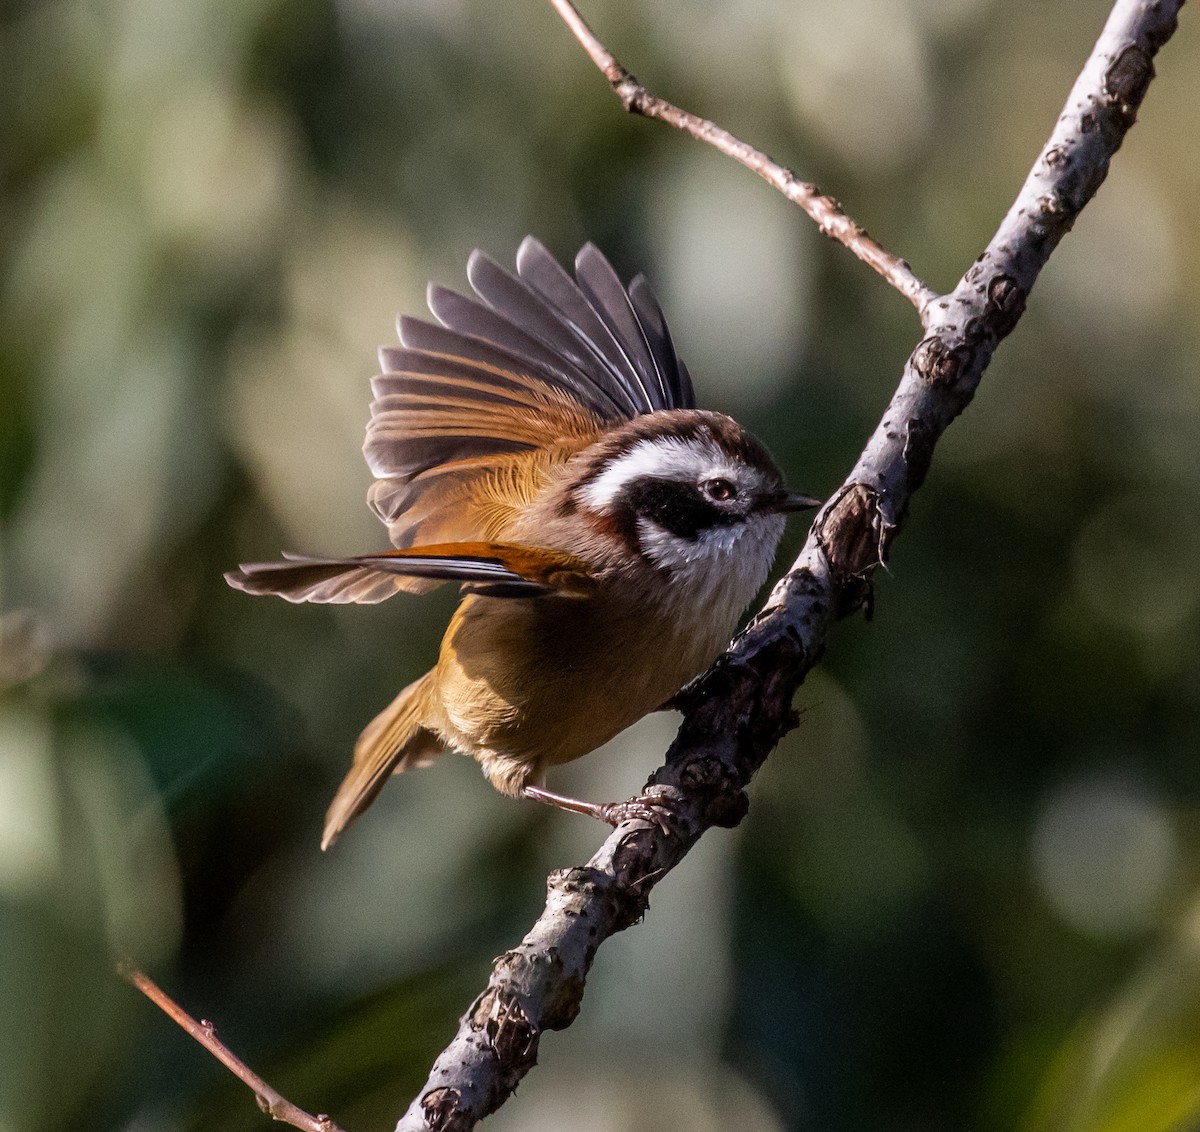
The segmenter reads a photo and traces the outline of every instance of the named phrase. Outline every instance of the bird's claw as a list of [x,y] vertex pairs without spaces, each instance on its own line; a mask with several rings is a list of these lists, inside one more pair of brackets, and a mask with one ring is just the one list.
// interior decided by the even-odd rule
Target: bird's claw
[[658,828],[667,837],[671,832],[670,824],[675,809],[673,800],[668,796],[643,793],[623,802],[606,803],[600,806],[599,817],[614,828],[628,821],[643,821]]

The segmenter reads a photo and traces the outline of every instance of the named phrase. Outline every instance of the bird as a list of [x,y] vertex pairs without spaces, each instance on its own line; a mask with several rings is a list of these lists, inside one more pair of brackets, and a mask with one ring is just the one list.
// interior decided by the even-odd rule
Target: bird
[[718,657],[771,567],[789,512],[818,507],[820,499],[790,492],[768,450],[732,417],[696,407],[693,384],[649,283],[640,274],[626,287],[605,256],[590,242],[577,253],[574,278],[537,239],[527,236],[518,249],[515,275],[476,249],[466,271],[475,298],[431,283],[426,298],[435,322],[404,315],[397,320],[399,347],[381,347],[363,452],[371,475],[368,504],[387,528],[392,549],[355,556],[326,558],[285,553],[280,562],[243,564],[224,576],[236,590],[299,602],[368,604],[457,582],[462,593],[431,670],[402,690],[366,727],[355,745],[352,763],[328,810],[321,845],[326,849],[369,806],[392,775],[424,766],[451,749],[474,757],[495,789],[618,824],[632,817],[662,822],[661,802],[643,792],[624,803],[591,803],[545,789],[546,770],[590,753],[643,716],[664,706]]

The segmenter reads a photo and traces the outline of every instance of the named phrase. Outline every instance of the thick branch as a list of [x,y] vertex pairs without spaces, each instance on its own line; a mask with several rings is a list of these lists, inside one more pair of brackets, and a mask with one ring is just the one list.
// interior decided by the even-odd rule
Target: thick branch
[[686,111],[650,93],[599,41],[570,0],[549,0],[611,86],[628,112],[662,121],[710,145],[755,172],[800,207],[816,222],[821,232],[846,247],[913,303],[924,319],[927,305],[939,296],[914,274],[908,263],[888,252],[847,215],[839,202],[793,172],[710,121]]
[[[743,788],[794,720],[791,696],[819,657],[832,623],[860,607],[869,595],[870,576],[883,559],[927,471],[937,439],[970,401],[996,346],[1014,327],[1043,264],[1102,181],[1153,76],[1152,57],[1174,32],[1181,0],[1118,0],[1043,152],[995,237],[951,294],[937,299],[915,282],[927,333],[907,362],[899,387],[852,473],[818,516],[801,555],[748,628],[690,692],[683,725],[650,789],[674,795],[678,818],[669,837],[639,822],[620,826],[585,866],[551,874],[545,909],[524,941],[496,961],[487,987],[461,1020],[457,1035],[435,1063],[425,1087],[397,1125],[397,1132],[464,1132],[504,1102],[533,1063],[542,1033],[568,1026],[578,1013],[588,970],[602,940],[636,922],[646,908],[649,889],[680,861],[706,828],[736,825],[748,806]],[[741,143],[705,122],[649,98],[598,43],[566,0],[552,1],[630,108],[669,120],[709,142],[755,169]]]
[[238,1058],[216,1035],[215,1027],[208,1021],[198,1021],[191,1016],[140,970],[123,964],[119,969],[122,975],[250,1088],[254,1091],[259,1107],[277,1121],[285,1123],[304,1132],[343,1132],[327,1115],[321,1114],[314,1117],[287,1100]]

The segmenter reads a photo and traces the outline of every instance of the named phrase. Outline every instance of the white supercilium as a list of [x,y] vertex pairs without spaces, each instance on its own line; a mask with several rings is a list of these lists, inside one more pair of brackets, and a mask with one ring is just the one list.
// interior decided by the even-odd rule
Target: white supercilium
[[708,479],[723,478],[730,480],[740,491],[752,493],[761,489],[763,485],[760,473],[733,458],[714,442],[673,437],[644,438],[614,462],[582,490],[581,497],[587,505],[598,510],[605,510],[628,484],[638,479],[648,477],[698,483]]
[[[637,521],[639,544],[649,560],[672,571],[672,591],[685,601],[712,608],[720,607],[735,618],[765,581],[785,526],[785,516],[775,513],[750,512],[740,523],[720,524],[698,532],[694,539],[681,538],[643,516]],[[619,458],[581,492],[584,502],[599,511],[609,508],[627,485],[645,476],[699,484],[711,479],[728,479],[746,498],[754,498],[770,488],[761,471],[735,459],[716,443],[702,439],[662,437],[644,439]]]

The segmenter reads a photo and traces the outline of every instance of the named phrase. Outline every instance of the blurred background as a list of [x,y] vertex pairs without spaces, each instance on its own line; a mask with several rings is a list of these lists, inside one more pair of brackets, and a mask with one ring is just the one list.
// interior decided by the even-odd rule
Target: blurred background
[[[478,245],[508,265],[527,231],[568,260],[587,238],[655,284],[705,405],[735,413],[770,445],[796,489],[828,494],[850,468],[919,335],[911,307],[752,175],[662,126],[628,118],[543,0],[3,0],[0,25],[0,1131],[266,1129],[249,1093],[113,974],[113,955],[131,955],[293,1100],[358,1132],[392,1127],[501,951],[518,941],[541,907],[547,870],[584,861],[604,835],[593,823],[500,798],[464,758],[398,780],[332,853],[318,852],[320,822],[360,727],[432,658],[454,594],[363,608],[296,607],[227,590],[221,571],[282,549],[356,553],[387,545],[363,501],[369,478],[359,452],[376,352],[400,311],[421,313],[426,279],[463,287],[465,256]],[[601,950],[578,1023],[542,1042],[539,1067],[489,1127],[506,1130],[973,1130],[1158,1132],[1200,1128],[1200,571],[1200,105],[1200,35],[1187,12],[1109,181],[1055,256],[967,414],[946,437],[877,592],[875,621],[844,622],[797,700],[803,719],[753,785],[750,815],[736,833],[715,831],[659,890],[645,922]],[[816,181],[934,286],[947,290],[985,244],[1025,176],[1107,14],[1107,0],[690,0],[621,2],[585,11],[621,59],[655,90],[719,121]],[[550,782],[595,799],[627,798],[660,761],[677,720],[660,714]]]

